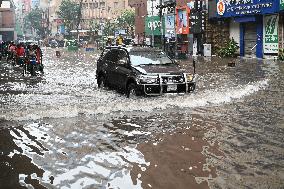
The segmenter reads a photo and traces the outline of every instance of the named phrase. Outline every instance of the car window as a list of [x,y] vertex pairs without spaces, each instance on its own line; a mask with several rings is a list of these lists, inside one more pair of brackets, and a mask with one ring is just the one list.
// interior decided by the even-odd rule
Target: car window
[[101,55],[103,56],[107,55],[105,54],[111,50],[108,49],[104,49],[104,50]]
[[128,55],[125,50],[119,50],[118,53],[118,61],[116,61],[116,63],[122,65],[126,65],[129,61]]
[[104,58],[105,61],[116,62],[118,59],[118,54],[115,50],[111,50],[107,52]]
[[129,53],[130,57],[131,64],[135,66],[149,64],[169,64],[173,63],[171,59],[162,51],[132,51]]

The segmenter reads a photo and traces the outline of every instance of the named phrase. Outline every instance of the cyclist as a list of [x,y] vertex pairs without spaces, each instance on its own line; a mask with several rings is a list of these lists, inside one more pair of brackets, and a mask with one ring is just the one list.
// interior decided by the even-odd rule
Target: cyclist
[[24,49],[23,44],[18,44],[16,50],[16,61],[18,65],[23,65],[24,63],[25,51],[25,47]]

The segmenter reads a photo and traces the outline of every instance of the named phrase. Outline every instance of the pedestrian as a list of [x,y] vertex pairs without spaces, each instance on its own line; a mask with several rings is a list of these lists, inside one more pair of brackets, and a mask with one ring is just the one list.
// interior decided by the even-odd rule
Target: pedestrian
[[36,55],[37,62],[39,70],[43,75],[43,69],[44,67],[42,63],[42,52],[41,48],[37,45],[34,46],[34,47]]
[[14,42],[13,43],[12,41],[8,47],[8,51],[7,64],[10,60],[14,60],[15,62],[16,52],[16,46]]

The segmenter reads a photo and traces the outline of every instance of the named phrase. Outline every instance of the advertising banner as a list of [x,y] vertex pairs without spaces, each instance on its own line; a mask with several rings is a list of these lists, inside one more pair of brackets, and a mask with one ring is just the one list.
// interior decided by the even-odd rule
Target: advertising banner
[[169,37],[174,37],[175,35],[175,17],[172,13],[172,15],[165,15],[165,36],[171,38]]
[[176,13],[177,11],[176,20],[176,33],[179,34],[189,34],[189,17],[190,9],[186,6],[182,7],[177,7]]
[[280,0],[280,10],[284,10],[284,0]]
[[[217,16],[224,17],[231,17],[251,15],[260,14],[269,14],[276,13],[278,10],[279,5],[279,1],[271,0],[217,0]],[[279,0],[282,1],[284,0]]]
[[[148,16],[147,18],[146,16],[145,23],[145,34],[148,35],[162,35],[161,28],[161,24],[160,17],[158,16]],[[164,22],[162,28],[163,30],[164,28]]]
[[264,53],[267,54],[277,54],[278,52],[278,19],[279,19],[278,15],[271,15],[267,16],[264,16],[264,20],[263,18],[264,23],[264,27],[263,32],[264,30],[263,37],[264,41],[263,43]]

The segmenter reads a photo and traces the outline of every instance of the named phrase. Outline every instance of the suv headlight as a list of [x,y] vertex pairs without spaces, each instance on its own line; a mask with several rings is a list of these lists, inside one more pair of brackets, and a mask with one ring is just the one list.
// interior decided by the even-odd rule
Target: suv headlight
[[157,83],[158,82],[158,78],[156,76],[152,76],[142,75],[138,77],[137,82],[137,83],[146,84],[150,84]]
[[192,81],[194,76],[191,74],[186,74],[187,81],[190,81],[188,82]]

